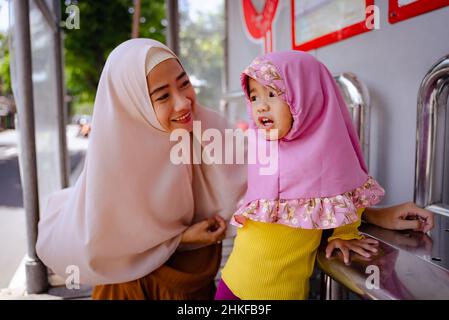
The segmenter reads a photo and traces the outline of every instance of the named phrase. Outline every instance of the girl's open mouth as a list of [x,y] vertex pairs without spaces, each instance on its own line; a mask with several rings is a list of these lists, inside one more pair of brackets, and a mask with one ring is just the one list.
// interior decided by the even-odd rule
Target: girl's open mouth
[[271,129],[274,125],[274,121],[271,119],[267,117],[260,117],[259,116],[258,121],[262,128],[267,129]]

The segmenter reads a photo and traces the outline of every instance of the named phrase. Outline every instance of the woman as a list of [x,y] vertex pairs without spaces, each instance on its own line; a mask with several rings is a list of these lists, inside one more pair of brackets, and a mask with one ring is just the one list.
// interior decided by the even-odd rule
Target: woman
[[[85,166],[75,185],[54,194],[49,199],[40,221],[37,252],[43,262],[61,276],[66,276],[67,267],[75,266],[80,270],[80,283],[94,284],[93,299],[213,299],[215,289],[213,280],[219,268],[221,256],[221,240],[225,235],[225,220],[229,219],[246,188],[246,165],[181,165],[170,162],[170,152],[175,142],[170,142],[169,133],[178,128],[191,132],[193,119],[200,120],[202,129],[216,128],[223,132],[227,126],[225,120],[213,111],[201,107],[197,104],[194,91],[179,61],[167,47],[157,41],[146,39],[133,39],[120,44],[110,55],[102,72],[95,102],[93,120]],[[403,205],[383,215],[375,209],[366,210],[366,217],[379,216],[375,223],[391,227],[411,210]]]
[[159,42],[147,39],[134,39],[119,45],[110,55],[102,72],[95,101],[92,127],[85,166],[75,185],[51,196],[39,225],[37,252],[42,261],[60,275],[64,275],[67,267],[73,264],[80,269],[80,283],[109,285],[95,288],[92,298],[137,299],[212,299],[214,292],[214,278],[219,268],[221,256],[221,240],[225,235],[225,221],[233,211],[238,200],[244,193],[246,179],[244,165],[173,164],[169,154],[176,141],[170,141],[170,132],[175,129],[192,130],[192,119],[201,121],[202,129],[215,128],[223,132],[227,122],[216,113],[197,104],[192,86],[179,61],[171,51]]

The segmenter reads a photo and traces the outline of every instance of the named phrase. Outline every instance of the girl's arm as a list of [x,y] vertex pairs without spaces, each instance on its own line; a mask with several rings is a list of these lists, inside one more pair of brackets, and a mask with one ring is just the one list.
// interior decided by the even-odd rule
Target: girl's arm
[[357,210],[357,214],[359,218],[356,222],[336,228],[334,230],[331,237],[328,238],[328,242],[329,242],[335,239],[349,240],[356,239],[363,239],[364,237],[359,233],[358,228],[360,226],[361,222],[361,217],[364,210],[364,208]]
[[378,241],[370,238],[366,238],[358,232],[358,228],[361,223],[361,216],[364,210],[365,209],[359,209],[357,213],[359,217],[359,220],[351,224],[345,225],[334,229],[332,236],[328,238],[328,244],[326,248],[326,257],[330,258],[334,249],[339,249],[342,253],[345,264],[349,264],[350,260],[350,251],[357,253],[364,257],[369,258],[377,252]]

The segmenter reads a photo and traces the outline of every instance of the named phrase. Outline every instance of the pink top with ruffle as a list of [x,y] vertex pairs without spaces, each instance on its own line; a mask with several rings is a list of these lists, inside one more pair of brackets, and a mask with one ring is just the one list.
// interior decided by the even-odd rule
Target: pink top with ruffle
[[292,227],[306,229],[330,229],[353,223],[359,219],[357,215],[357,209],[368,207],[378,203],[385,193],[384,189],[379,185],[375,179],[369,177],[367,181],[361,186],[352,191],[331,197],[312,198],[304,199],[278,199],[274,200],[266,199],[259,199],[251,202],[239,208],[233,216],[231,220],[231,224],[238,227],[242,226],[234,217],[241,216],[255,221],[281,224]]

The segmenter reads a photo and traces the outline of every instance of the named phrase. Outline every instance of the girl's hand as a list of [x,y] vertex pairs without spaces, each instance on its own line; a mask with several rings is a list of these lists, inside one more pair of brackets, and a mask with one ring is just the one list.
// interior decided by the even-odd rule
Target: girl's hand
[[181,239],[181,244],[197,244],[208,245],[218,243],[224,239],[226,231],[226,222],[219,214],[192,225],[183,232]]
[[332,254],[335,249],[340,249],[343,255],[344,263],[348,265],[350,262],[350,251],[357,253],[366,258],[369,258],[373,255],[377,253],[378,241],[369,237],[364,239],[345,240],[339,239],[335,239],[330,241],[326,248],[326,258],[330,258]]

